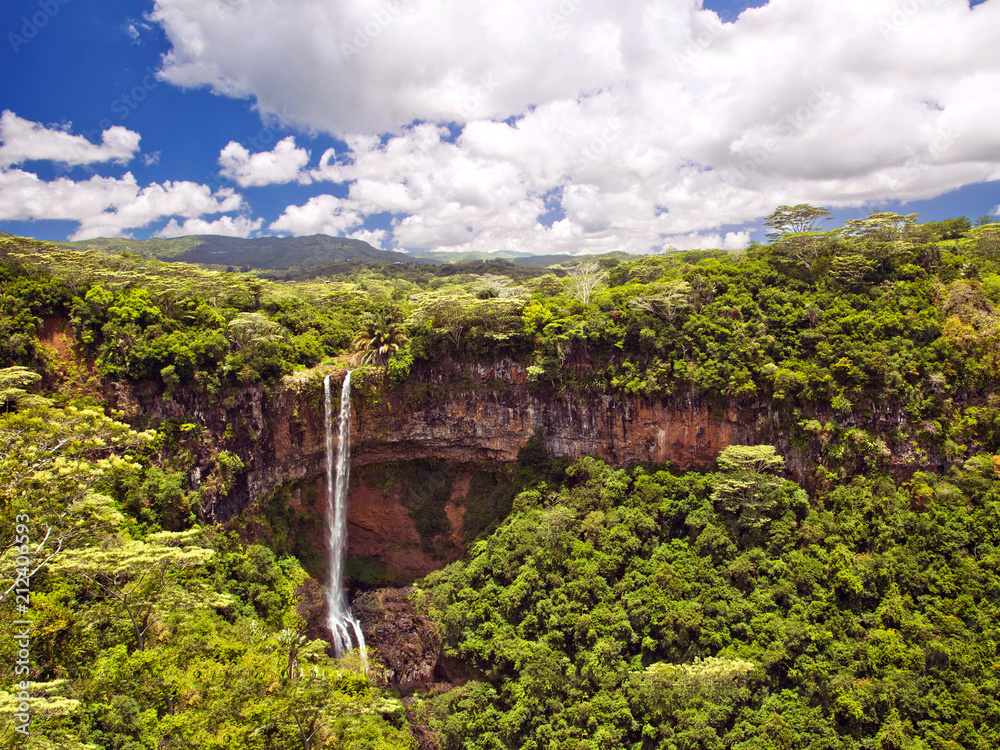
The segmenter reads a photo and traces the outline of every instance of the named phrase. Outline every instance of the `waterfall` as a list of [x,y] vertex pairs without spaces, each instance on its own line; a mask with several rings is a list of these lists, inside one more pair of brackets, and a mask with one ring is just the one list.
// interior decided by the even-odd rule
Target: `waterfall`
[[327,598],[328,604],[327,619],[336,656],[342,656],[357,647],[365,669],[367,670],[367,658],[365,642],[360,625],[351,613],[343,586],[343,574],[347,537],[347,496],[350,465],[350,416],[351,412],[350,391],[351,371],[347,371],[342,388],[339,421],[339,443],[335,462],[333,448],[333,420],[330,375],[325,376],[324,385],[327,491],[328,507],[327,520],[329,547],[330,584]]

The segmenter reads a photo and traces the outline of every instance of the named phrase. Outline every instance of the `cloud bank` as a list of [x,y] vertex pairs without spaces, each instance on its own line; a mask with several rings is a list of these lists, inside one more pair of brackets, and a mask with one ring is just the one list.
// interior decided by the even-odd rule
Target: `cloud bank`
[[[152,16],[173,44],[162,75],[179,86],[206,86],[223,96],[250,97],[262,113],[281,113],[304,128],[336,134],[351,145],[348,153],[324,155],[310,177],[348,185],[347,200],[317,199],[289,208],[269,229],[293,232],[319,227],[344,227],[375,212],[393,213],[393,242],[403,247],[593,251],[611,249],[642,251],[674,243],[736,242],[711,234],[721,226],[751,222],[781,203],[810,202],[831,206],[929,198],[963,185],[1000,178],[1000,142],[996,137],[1000,100],[987,92],[1000,90],[1000,0],[990,0],[972,9],[964,0],[774,0],[725,24],[696,0],[559,0],[501,3],[486,0],[409,2],[293,0],[157,0]],[[445,123],[462,129],[455,140]]]
[[[180,182],[142,188],[125,178],[38,185],[16,167],[34,158],[79,165],[131,159],[138,151],[139,135],[120,127],[105,131],[101,145],[5,113],[0,121],[2,179],[17,192],[0,198],[18,216],[32,216],[37,194],[64,194],[71,205],[103,206],[95,215],[61,206],[58,211],[80,217],[82,231],[127,231],[125,224],[157,213],[141,204],[168,203],[177,211],[163,233],[207,226],[233,232],[368,234],[388,247],[549,252],[648,251],[666,247],[745,246],[753,225],[778,205],[808,202],[833,208],[932,198],[965,185],[1000,179],[1000,98],[1000,0],[987,0],[971,9],[966,0],[775,0],[726,22],[697,0],[347,0],[156,0],[147,20],[162,27],[172,47],[162,62],[161,79],[185,88],[206,87],[222,96],[249,99],[265,120],[276,119],[306,134],[328,133],[346,146],[314,155],[290,136],[258,154],[232,141],[219,152],[220,174],[239,188],[308,185],[316,192],[287,205],[267,221],[249,218],[201,219],[213,211],[246,211],[238,196]],[[128,192],[138,208],[100,201]]]
[[[208,233],[245,236],[261,228],[262,220],[225,216],[214,222],[202,221],[201,216],[244,210],[244,199],[230,187],[214,191],[208,186],[188,181],[169,181],[140,186],[130,171],[119,178],[94,175],[89,180],[77,181],[64,176],[47,182],[34,173],[13,166],[27,161],[42,160],[73,166],[107,162],[128,163],[138,152],[139,134],[115,125],[102,133],[102,142],[95,145],[82,136],[26,120],[5,110],[0,118],[0,217],[10,220],[66,220],[78,222],[78,229],[68,238],[72,240],[124,236],[132,229],[141,228],[168,217],[181,217],[186,220],[180,225],[172,218],[157,236]],[[268,172],[264,166],[253,169],[267,158],[249,161],[251,177]]]
[[131,229],[145,227],[158,220],[174,216],[191,219],[205,215],[240,211],[243,207],[243,198],[231,189],[224,188],[213,193],[209,187],[186,181],[169,181],[141,187],[130,172],[119,178],[94,176],[85,181],[75,181],[65,177],[46,182],[34,174],[16,169],[0,170],[0,216],[13,220],[51,219],[76,221],[79,225],[70,240],[123,236]]

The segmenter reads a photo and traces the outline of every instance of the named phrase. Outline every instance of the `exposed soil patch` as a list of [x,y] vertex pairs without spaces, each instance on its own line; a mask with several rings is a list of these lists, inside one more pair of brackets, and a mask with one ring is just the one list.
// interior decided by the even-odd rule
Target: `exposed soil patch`
[[385,571],[399,582],[409,582],[441,568],[444,563],[423,550],[415,522],[402,501],[402,486],[395,486],[386,491],[368,482],[361,476],[352,481],[348,498],[348,554],[377,559]]
[[93,363],[77,351],[73,334],[67,320],[62,317],[51,317],[44,321],[39,334],[39,341],[47,360],[45,379],[43,385],[48,390],[70,395],[75,398],[90,398],[98,402],[105,397]]

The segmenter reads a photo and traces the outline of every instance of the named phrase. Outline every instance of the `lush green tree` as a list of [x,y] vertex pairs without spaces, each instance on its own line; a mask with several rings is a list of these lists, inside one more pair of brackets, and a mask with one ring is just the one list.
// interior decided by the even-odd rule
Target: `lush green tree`
[[[22,747],[34,750],[99,750],[97,746],[81,741],[78,720],[82,701],[67,696],[70,686],[65,678],[41,683],[24,680],[26,687],[22,692],[20,681],[16,681],[11,692],[0,691],[0,716],[5,720],[0,732],[0,741],[4,742],[6,747]],[[24,694],[29,696],[29,714],[31,719],[26,736],[15,732],[15,727],[22,726]]]
[[510,277],[491,274],[484,274],[477,277],[477,287],[481,295],[487,298],[497,297],[501,298],[522,296],[527,293],[526,289],[522,287],[513,285],[513,281]]
[[437,291],[421,295],[408,322],[411,326],[417,328],[426,327],[439,330],[446,334],[455,350],[460,350],[464,334],[474,322],[477,309],[481,303],[466,291]]
[[769,239],[774,240],[788,234],[796,234],[807,233],[816,231],[820,223],[831,219],[831,215],[827,209],[806,204],[799,204],[794,206],[783,205],[778,207],[771,214],[764,218],[763,224],[771,230],[766,234]]
[[365,318],[362,322],[362,326],[355,334],[353,345],[358,354],[355,361],[357,365],[372,364],[381,367],[386,367],[391,357],[398,352],[409,340],[402,323],[398,322],[385,312],[380,312]]
[[0,415],[0,484],[0,517],[8,529],[16,529],[17,533],[0,540],[0,562],[3,579],[0,601],[11,594],[16,585],[16,556],[27,554],[30,560],[28,577],[34,577],[63,550],[73,546],[90,544],[103,532],[117,527],[123,518],[110,497],[95,490],[117,467],[137,465],[129,453],[146,445],[154,438],[151,432],[137,433],[124,424],[89,409],[43,407]]
[[679,279],[666,283],[662,288],[658,286],[651,289],[652,294],[630,298],[629,304],[631,307],[651,313],[672,323],[684,309],[690,306],[691,285],[685,281]]
[[52,404],[51,400],[41,396],[29,393],[27,389],[38,384],[41,380],[41,376],[28,368],[16,366],[0,369],[0,402],[6,412],[25,408],[42,407]]
[[[770,524],[758,534],[743,534],[712,501],[731,473],[754,473],[769,484],[782,459],[770,451],[743,446],[725,453],[719,475],[673,475],[652,466],[625,474],[588,459],[572,466],[558,490],[543,486],[520,494],[511,515],[494,534],[471,546],[469,558],[427,578],[418,596],[439,618],[448,654],[473,668],[479,679],[439,697],[427,697],[419,713],[438,731],[443,747],[567,746],[659,748],[788,747],[865,748],[880,736],[884,746],[915,746],[919,738],[973,745],[999,736],[990,720],[1000,709],[992,695],[991,656],[1000,632],[982,613],[998,608],[987,592],[998,581],[991,567],[1000,532],[996,514],[1000,479],[991,456],[968,461],[951,480],[928,474],[900,487],[887,477],[861,477],[811,498],[793,484],[782,485]],[[979,558],[969,552],[974,528]],[[962,711],[952,708],[962,695]]]
[[62,552],[51,564],[54,571],[77,578],[97,591],[123,613],[135,638],[137,649],[146,649],[148,633],[161,621],[164,612],[176,608],[225,607],[230,598],[215,591],[202,580],[187,574],[194,568],[204,565],[213,555],[215,551],[192,544],[201,532],[192,530],[187,532],[162,532],[151,535],[146,541],[109,538],[92,547]]
[[992,259],[1000,257],[1000,224],[996,223],[991,223],[982,225],[970,230],[967,235],[971,240],[976,250],[981,254]]

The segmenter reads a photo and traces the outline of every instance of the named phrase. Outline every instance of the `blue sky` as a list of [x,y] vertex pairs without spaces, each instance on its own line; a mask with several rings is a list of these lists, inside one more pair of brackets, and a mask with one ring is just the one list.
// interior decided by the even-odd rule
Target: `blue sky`
[[498,4],[481,0],[286,0],[280,4],[256,0],[9,0],[0,9],[0,229],[43,239],[170,236],[208,232],[239,235],[325,233],[359,237],[387,249],[555,252],[647,251],[670,247],[738,247],[760,237],[760,219],[779,204],[805,202],[831,207],[837,221],[863,216],[874,208],[920,213],[923,220],[997,213],[1000,199],[1000,105],[986,93],[1000,90],[1000,0],[973,3],[948,0],[863,1],[773,0],[768,5],[724,0],[539,0]]

